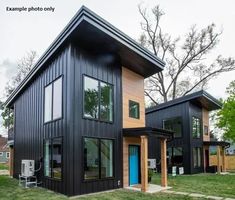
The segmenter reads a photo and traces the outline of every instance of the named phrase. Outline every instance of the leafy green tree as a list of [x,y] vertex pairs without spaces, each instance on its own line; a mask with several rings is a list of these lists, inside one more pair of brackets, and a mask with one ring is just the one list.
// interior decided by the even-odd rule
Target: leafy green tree
[[224,101],[223,106],[223,107],[218,113],[218,120],[217,127],[222,129],[224,132],[224,136],[223,134],[224,139],[231,140],[234,142],[235,142],[235,80],[230,83],[228,89],[227,87],[226,93],[230,96]]

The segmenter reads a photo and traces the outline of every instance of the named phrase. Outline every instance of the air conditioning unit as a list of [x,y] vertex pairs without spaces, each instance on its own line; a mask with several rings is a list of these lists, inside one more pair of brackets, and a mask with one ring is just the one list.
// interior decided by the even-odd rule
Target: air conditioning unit
[[148,159],[148,168],[153,169],[157,168],[156,167],[156,159]]
[[22,160],[21,167],[21,176],[27,177],[34,176],[35,167],[35,163],[34,160]]

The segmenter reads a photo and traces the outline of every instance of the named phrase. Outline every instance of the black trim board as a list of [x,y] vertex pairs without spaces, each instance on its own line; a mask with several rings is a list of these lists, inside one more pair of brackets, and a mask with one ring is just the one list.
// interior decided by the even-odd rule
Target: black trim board
[[169,101],[165,103],[160,104],[156,106],[146,109],[146,114],[147,114],[160,110],[183,103],[189,101],[198,104],[203,107],[210,111],[222,108],[222,106],[221,102],[205,91],[203,90],[196,92],[179,98]]

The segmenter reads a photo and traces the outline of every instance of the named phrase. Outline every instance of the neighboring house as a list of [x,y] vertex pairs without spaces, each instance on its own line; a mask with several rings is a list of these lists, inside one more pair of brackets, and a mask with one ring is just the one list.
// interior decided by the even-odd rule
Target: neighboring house
[[71,196],[130,186],[140,184],[142,192],[148,190],[148,136],[161,138],[162,158],[162,186],[167,186],[166,163],[166,139],[172,137],[172,132],[152,127],[145,127],[144,79],[164,69],[164,62],[142,47],[126,35],[85,7],[82,7],[40,59],[26,78],[10,96],[6,102],[7,107],[14,109],[14,162],[13,175],[16,179],[21,171],[21,159],[33,159],[36,163],[36,170],[42,163],[42,169],[37,173],[43,187]]
[[226,154],[229,155],[235,155],[235,144],[231,143],[230,147],[226,149]]
[[[153,107],[146,110],[146,126],[155,126],[174,131],[174,139],[167,144],[167,154],[168,172],[171,172],[172,166],[183,167],[186,174],[192,174],[206,171],[210,171],[209,160],[209,146],[219,146],[222,151],[229,143],[214,141],[210,141],[209,118],[209,112],[213,110],[221,109],[221,103],[205,91],[200,91],[177,99]],[[158,140],[153,138],[154,139],[149,140],[149,154],[150,158],[156,158],[158,162],[160,157],[159,144]],[[222,163],[223,156],[219,164],[221,167]]]
[[0,135],[0,163],[8,163],[10,158],[10,153],[9,149],[7,145],[7,138],[3,137]]

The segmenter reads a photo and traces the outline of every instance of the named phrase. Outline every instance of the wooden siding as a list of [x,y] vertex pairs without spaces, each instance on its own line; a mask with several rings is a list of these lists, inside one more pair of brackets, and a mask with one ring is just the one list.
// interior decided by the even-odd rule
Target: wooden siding
[[132,137],[124,137],[123,140],[123,187],[125,187],[129,186],[129,145],[141,145],[141,142],[139,136],[138,138]]
[[[209,111],[204,108],[202,108],[202,117],[203,131],[203,141],[210,141],[210,136],[209,121]],[[205,135],[204,132],[204,127],[205,125],[208,126],[208,135]]]
[[[123,128],[144,127],[145,125],[145,109],[144,90],[144,78],[141,76],[131,71],[124,67],[122,67],[122,85],[123,113]],[[136,119],[132,118],[129,117],[129,100],[132,100],[139,103],[140,107],[140,119]]]

